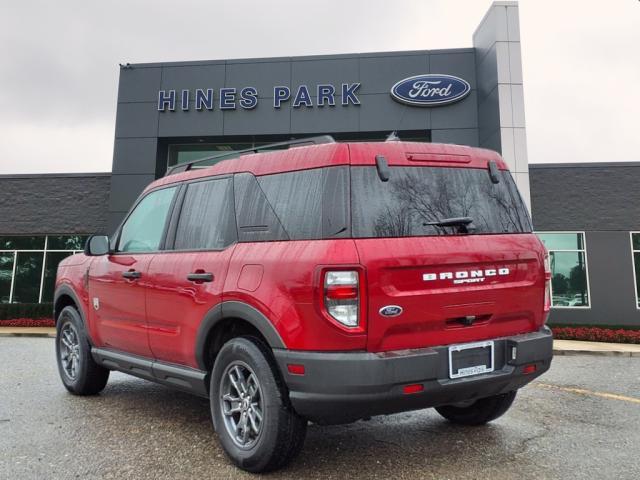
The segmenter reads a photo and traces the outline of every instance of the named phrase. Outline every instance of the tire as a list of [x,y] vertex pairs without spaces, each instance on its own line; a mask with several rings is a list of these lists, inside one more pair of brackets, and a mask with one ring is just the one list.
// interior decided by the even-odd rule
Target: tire
[[215,361],[211,376],[210,391],[210,403],[213,423],[223,449],[234,464],[244,470],[255,473],[273,471],[286,465],[297,455],[303,446],[306,433],[307,421],[296,414],[289,403],[287,392],[268,347],[256,337],[238,337],[230,340],[222,347]]
[[453,423],[465,425],[483,425],[500,417],[511,407],[516,395],[516,391],[502,394],[480,399],[468,406],[462,407],[451,405],[436,407],[436,411],[445,418]]
[[73,307],[67,306],[61,311],[56,324],[56,355],[59,374],[63,384],[68,391],[75,395],[94,395],[102,391],[107,383],[110,371],[96,363],[91,355],[91,347],[86,335],[83,323],[77,310]]

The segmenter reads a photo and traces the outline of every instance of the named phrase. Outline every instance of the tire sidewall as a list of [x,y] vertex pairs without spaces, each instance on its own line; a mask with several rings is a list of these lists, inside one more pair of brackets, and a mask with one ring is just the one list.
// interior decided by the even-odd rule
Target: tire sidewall
[[[88,375],[87,371],[91,357],[90,346],[84,330],[84,325],[78,311],[72,307],[68,306],[63,309],[58,318],[56,324],[56,359],[59,373],[61,380],[66,388],[74,393],[80,391],[83,387],[83,383],[86,379]],[[71,324],[75,331],[79,341],[80,363],[75,379],[71,379],[66,373],[62,365],[60,354],[61,333],[63,329],[67,324]]]
[[[241,468],[252,471],[258,471],[268,464],[277,446],[279,424],[284,407],[281,393],[271,366],[265,355],[252,339],[245,337],[239,337],[231,340],[224,345],[217,356],[212,372],[210,387],[210,402],[213,424],[223,448],[229,457]],[[261,434],[256,443],[250,449],[244,449],[237,446],[227,431],[220,406],[220,383],[222,376],[230,363],[238,360],[246,363],[257,377],[261,387],[263,398],[263,421]]]

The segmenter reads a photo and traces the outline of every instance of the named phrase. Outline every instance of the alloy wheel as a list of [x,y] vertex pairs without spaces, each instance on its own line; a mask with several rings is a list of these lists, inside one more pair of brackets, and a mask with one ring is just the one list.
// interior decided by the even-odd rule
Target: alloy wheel
[[78,374],[80,366],[80,346],[79,337],[75,328],[72,324],[68,323],[61,328],[59,343],[60,342],[59,354],[63,370],[66,376],[71,380],[75,380]]
[[221,379],[220,388],[220,407],[227,432],[237,446],[243,449],[248,449],[254,446],[260,437],[264,420],[264,409],[262,392],[258,378],[252,370],[246,363],[239,361],[234,361],[226,369]]

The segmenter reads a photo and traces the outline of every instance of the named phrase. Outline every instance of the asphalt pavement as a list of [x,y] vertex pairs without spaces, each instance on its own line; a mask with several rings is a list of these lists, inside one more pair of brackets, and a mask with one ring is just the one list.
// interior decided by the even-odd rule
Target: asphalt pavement
[[[288,468],[267,476],[271,478],[302,479],[330,478],[437,479],[640,479],[640,357],[556,356],[550,371],[520,392],[512,409],[502,418],[485,427],[461,427],[448,424],[433,410],[399,414],[343,426],[310,426],[303,452]],[[54,344],[52,338],[0,337],[0,479],[133,478],[137,479],[256,478],[231,466],[218,444],[209,417],[208,401],[114,372],[105,391],[97,397],[75,397],[67,393],[59,381],[54,358]]]

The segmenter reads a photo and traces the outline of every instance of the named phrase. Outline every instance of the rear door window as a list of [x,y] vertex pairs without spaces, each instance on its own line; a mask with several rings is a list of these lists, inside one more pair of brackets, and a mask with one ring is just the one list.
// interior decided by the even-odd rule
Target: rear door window
[[222,249],[235,242],[236,238],[231,177],[191,183],[187,185],[178,223],[174,245],[174,249],[179,250]]
[[352,223],[353,236],[357,238],[370,237],[400,237],[456,234],[460,228],[435,226],[425,224],[455,217],[471,217],[474,234],[518,233],[531,231],[531,224],[525,207],[509,172],[501,171],[500,183],[493,184],[486,169],[427,167],[390,167],[390,181],[382,182],[379,178],[375,167],[351,167]]

